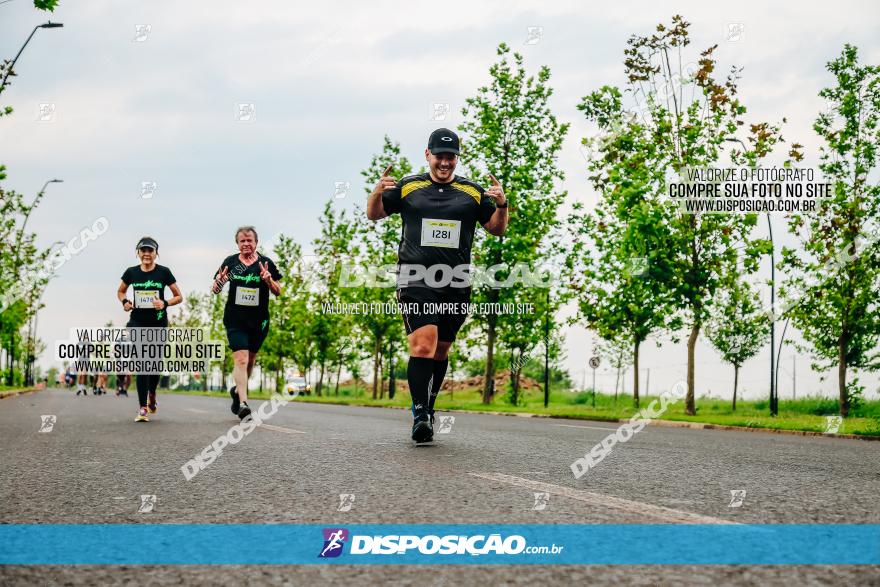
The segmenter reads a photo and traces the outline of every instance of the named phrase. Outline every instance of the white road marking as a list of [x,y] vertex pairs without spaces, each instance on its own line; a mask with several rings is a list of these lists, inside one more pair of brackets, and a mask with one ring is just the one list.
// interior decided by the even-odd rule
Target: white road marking
[[590,426],[576,425],[558,424],[554,424],[554,426],[563,427],[578,428],[591,429],[600,430],[613,431],[617,428],[600,427]]
[[306,432],[283,427],[266,424],[261,424],[257,429],[263,429],[263,428],[289,434],[305,434]]
[[205,414],[210,413],[209,411],[205,410],[198,409],[192,408],[187,408],[187,412],[188,411],[196,413],[200,413]]
[[646,516],[671,523],[692,524],[737,524],[726,520],[665,507],[615,497],[523,478],[497,473],[470,473],[470,475],[484,479],[518,486],[532,490],[555,494],[588,503],[595,506],[611,508],[638,515]]

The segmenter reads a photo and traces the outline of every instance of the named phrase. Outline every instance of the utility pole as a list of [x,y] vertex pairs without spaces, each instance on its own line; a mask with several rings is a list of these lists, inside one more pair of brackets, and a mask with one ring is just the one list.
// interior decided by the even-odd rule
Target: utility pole
[[770,414],[775,417],[778,413],[778,394],[775,383],[775,355],[776,351],[775,342],[775,326],[776,316],[775,293],[775,247],[773,239],[772,226],[770,215],[768,212],[767,216],[768,228],[771,246],[771,305],[772,317],[771,316],[770,348]]
[[792,354],[792,387],[793,399],[796,399],[796,356]]
[[649,394],[650,386],[650,368],[646,368],[646,379],[645,394],[646,398]]

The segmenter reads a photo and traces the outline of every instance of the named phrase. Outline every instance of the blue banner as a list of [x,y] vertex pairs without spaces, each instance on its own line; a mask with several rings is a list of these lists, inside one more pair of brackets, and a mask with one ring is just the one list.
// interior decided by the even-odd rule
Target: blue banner
[[704,564],[773,565],[880,565],[880,525],[732,525],[514,525],[369,525],[203,524],[187,525],[165,524],[23,525],[0,525],[0,564],[202,565],[399,564],[505,564],[700,565]]

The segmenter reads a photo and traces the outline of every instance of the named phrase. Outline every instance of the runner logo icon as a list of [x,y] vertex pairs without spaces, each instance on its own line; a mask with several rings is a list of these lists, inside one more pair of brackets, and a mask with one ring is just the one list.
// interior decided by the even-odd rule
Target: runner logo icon
[[343,551],[344,542],[348,539],[349,534],[348,530],[341,528],[326,528],[322,530],[324,538],[322,550],[318,558],[327,558],[338,557]]

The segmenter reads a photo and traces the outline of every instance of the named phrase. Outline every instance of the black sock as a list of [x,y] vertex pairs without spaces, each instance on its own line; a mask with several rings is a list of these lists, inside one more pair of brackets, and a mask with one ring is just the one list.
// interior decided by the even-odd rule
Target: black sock
[[407,376],[413,404],[413,412],[415,416],[426,412],[429,401],[431,386],[431,381],[433,377],[433,358],[415,357],[410,356],[407,371]]
[[433,360],[433,376],[431,394],[429,399],[428,410],[430,414],[434,414],[434,406],[447,370],[448,364],[448,358],[441,361]]

